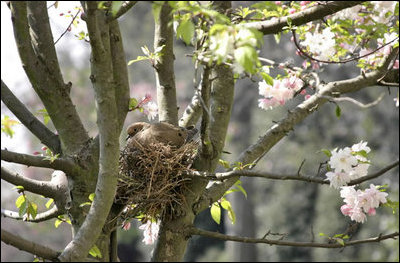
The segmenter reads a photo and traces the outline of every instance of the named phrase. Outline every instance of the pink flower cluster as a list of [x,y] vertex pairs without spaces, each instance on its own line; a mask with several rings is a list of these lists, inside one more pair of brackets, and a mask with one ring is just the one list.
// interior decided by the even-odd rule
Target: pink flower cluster
[[361,223],[364,223],[367,219],[366,213],[371,216],[376,214],[376,208],[381,204],[387,202],[386,197],[388,194],[379,190],[379,187],[372,184],[370,184],[370,188],[363,191],[361,190],[355,190],[353,186],[341,187],[340,196],[344,199],[345,205],[341,206],[341,211],[343,215],[348,216],[354,221]]
[[263,109],[271,109],[277,106],[285,104],[287,100],[293,98],[294,94],[298,91],[303,87],[304,83],[301,79],[293,75],[287,78],[280,80],[274,80],[273,86],[269,85],[265,81],[259,82],[259,94],[265,97],[259,100],[259,107]]
[[327,172],[326,176],[328,181],[330,182],[330,186],[337,189],[345,185],[352,180],[362,177],[367,175],[369,166],[370,166],[369,161],[364,155],[369,153],[371,149],[367,146],[367,142],[360,141],[358,144],[354,144],[351,148],[347,147],[343,149],[335,149],[331,151],[331,156],[329,162],[332,171]]

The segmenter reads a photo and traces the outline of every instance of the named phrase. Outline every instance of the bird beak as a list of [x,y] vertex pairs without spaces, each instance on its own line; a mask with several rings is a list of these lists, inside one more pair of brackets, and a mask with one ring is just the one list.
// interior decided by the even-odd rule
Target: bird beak
[[129,134],[126,138],[127,141],[130,137],[130,136]]

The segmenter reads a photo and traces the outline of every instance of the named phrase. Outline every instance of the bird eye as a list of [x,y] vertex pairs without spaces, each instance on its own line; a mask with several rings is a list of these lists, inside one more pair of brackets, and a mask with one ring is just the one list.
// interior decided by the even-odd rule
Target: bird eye
[[182,133],[178,133],[179,136],[182,136]]

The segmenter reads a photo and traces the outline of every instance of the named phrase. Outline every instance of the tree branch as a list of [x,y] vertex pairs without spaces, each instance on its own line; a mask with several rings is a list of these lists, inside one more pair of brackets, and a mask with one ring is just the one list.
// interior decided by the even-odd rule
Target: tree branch
[[17,235],[15,235],[3,229],[1,229],[1,240],[5,243],[9,245],[13,246],[19,249],[30,253],[39,257],[53,261],[59,261],[58,257],[61,253],[50,248],[25,239]]
[[155,22],[154,45],[155,50],[163,46],[165,47],[161,51],[163,55],[154,64],[157,88],[157,102],[159,109],[159,121],[164,121],[178,126],[178,113],[175,82],[174,63],[173,42],[174,36],[172,23],[173,21],[171,13],[172,9],[168,2],[164,2],[160,8],[161,9],[157,16],[154,17]]
[[[331,82],[319,88],[317,92],[308,99],[299,105],[293,110],[288,112],[287,116],[279,122],[273,125],[264,135],[259,137],[258,141],[242,152],[237,161],[246,164],[250,164],[264,156],[271,148],[283,138],[298,124],[328,101],[324,96],[332,96],[335,94],[342,94],[357,91],[363,88],[375,85],[385,72],[397,53],[398,48],[395,48],[387,58],[382,66],[378,69],[369,73],[363,74],[355,78],[346,80]],[[233,177],[224,182],[215,184],[206,189],[203,195],[195,206],[195,214],[207,208],[212,203],[219,199],[240,177]]]
[[116,14],[111,17],[110,16],[107,20],[107,22],[110,22],[117,19],[123,15],[131,9],[138,1],[123,1],[122,6],[120,8],[116,13]]
[[[322,184],[329,184],[328,180],[312,176],[304,176],[298,173],[294,174],[281,174],[267,173],[263,172],[244,169],[245,170],[235,170],[222,173],[215,173],[201,172],[195,171],[189,175],[200,178],[204,178],[206,180],[215,180],[222,181],[243,176],[248,177],[256,177],[277,180],[291,180]],[[350,181],[347,185],[355,185],[376,178],[380,176],[399,165],[399,159],[391,164],[376,172],[366,176]]]
[[363,3],[365,1],[330,1],[330,2],[312,7],[305,10],[285,17],[279,18],[276,20],[272,20],[257,22],[251,22],[243,24],[247,27],[255,28],[260,31],[265,35],[270,34],[275,34],[281,32],[283,27],[287,26],[289,18],[292,26],[299,26],[307,23],[308,22],[321,19],[326,16],[330,15],[347,8]]
[[52,132],[41,122],[26,108],[24,104],[20,102],[3,81],[1,79],[1,99],[5,104],[24,125],[45,145],[51,149],[53,153],[61,153],[61,148],[60,141],[57,135]]
[[380,234],[379,236],[361,240],[356,240],[352,241],[344,242],[344,245],[337,243],[327,243],[305,242],[296,242],[277,240],[268,239],[262,238],[255,238],[243,237],[227,235],[215,232],[203,230],[193,227],[191,227],[188,231],[190,235],[199,235],[211,238],[215,238],[228,241],[232,241],[246,243],[262,243],[270,245],[286,246],[299,247],[308,247],[331,248],[339,248],[367,243],[378,242],[389,239],[396,239],[400,234],[397,232],[385,235]]
[[[95,94],[97,106],[97,123],[99,130],[99,144],[100,148],[99,157],[99,169],[95,193],[95,197],[91,206],[89,212],[74,238],[66,247],[60,256],[60,261],[81,261],[85,259],[90,249],[93,245],[100,235],[108,214],[112,205],[117,186],[118,165],[119,157],[119,136],[121,128],[118,122],[118,111],[116,103],[116,90],[114,80],[111,48],[110,39],[110,26],[106,21],[106,17],[103,10],[97,9],[97,2],[86,1],[84,7],[87,15],[86,20],[88,30],[90,37],[90,44],[92,49],[91,64],[91,79]],[[109,255],[103,255],[103,260],[109,258]],[[116,19],[113,23],[117,23]]]
[[[27,219],[26,222],[37,223],[49,220],[54,218],[65,213],[65,211],[59,210],[55,204],[52,208],[44,212],[37,214],[35,218],[33,219]],[[4,217],[11,218],[17,220],[25,220],[25,218],[20,216],[18,212],[10,211],[12,210],[1,209],[1,215]]]
[[12,162],[26,165],[31,166],[49,168],[57,170],[61,170],[67,173],[72,173],[79,168],[73,161],[69,159],[59,158],[55,159],[52,163],[50,160],[45,160],[44,157],[18,153],[6,150],[1,150],[1,159],[8,162]]
[[364,104],[350,97],[339,97],[339,98],[328,96],[322,96],[322,98],[325,98],[332,102],[342,102],[344,101],[352,103],[359,107],[364,109],[369,108],[375,106],[381,101],[384,96],[384,93],[381,93],[379,97],[377,99],[370,103],[366,104]]
[[57,188],[51,181],[41,181],[28,178],[18,174],[19,173],[14,173],[7,170],[3,167],[1,167],[1,179],[2,179],[8,182],[17,186],[22,185],[26,191],[27,191],[38,194],[48,197],[56,199],[59,190]]
[[124,123],[127,113],[129,109],[129,101],[130,97],[129,90],[129,84],[127,64],[123,45],[122,36],[119,27],[118,21],[113,21],[109,23],[110,31],[110,43],[111,55],[113,71],[113,77],[115,85],[115,96],[118,113],[118,117],[119,129],[121,129]]
[[193,125],[197,125],[196,124],[200,117],[202,113],[201,108],[202,110],[200,99],[201,94],[200,87],[198,89],[197,87],[189,105],[186,108],[183,113],[183,115],[179,121],[179,126],[186,127]]
[[64,84],[60,69],[59,67],[48,18],[47,10],[45,2],[34,2],[11,2],[12,19],[14,30],[14,34],[20,57],[26,73],[33,87],[42,101],[58,132],[62,146],[65,151],[64,154],[77,151],[89,138],[70,98],[69,93],[72,83]]

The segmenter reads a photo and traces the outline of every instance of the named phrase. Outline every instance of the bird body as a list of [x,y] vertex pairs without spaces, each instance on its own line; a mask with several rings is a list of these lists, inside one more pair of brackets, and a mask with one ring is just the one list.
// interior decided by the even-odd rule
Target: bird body
[[181,127],[177,126],[164,122],[162,122],[151,124],[143,122],[137,122],[130,125],[127,130],[128,136],[128,146],[130,143],[133,147],[135,143],[139,143],[140,145],[145,147],[150,144],[159,142],[164,144],[168,144],[174,146],[178,148],[187,142],[190,141],[197,132],[197,129],[192,126],[188,128]]

